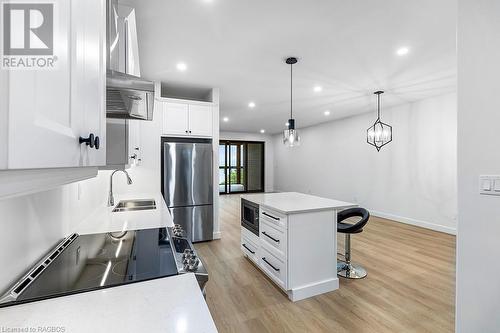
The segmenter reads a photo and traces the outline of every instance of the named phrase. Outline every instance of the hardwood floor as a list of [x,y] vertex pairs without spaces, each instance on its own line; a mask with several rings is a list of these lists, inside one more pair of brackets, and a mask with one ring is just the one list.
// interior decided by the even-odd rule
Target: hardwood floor
[[[361,264],[368,270],[368,276],[362,280],[340,280],[339,290],[293,303],[244,256],[240,250],[239,195],[227,195],[220,198],[220,215],[222,240],[196,244],[197,249],[207,265],[210,279],[207,286],[207,302],[219,332],[404,332],[454,332],[455,256],[455,236],[448,235],[379,218],[372,217],[362,233],[352,236],[352,260]],[[339,252],[343,252],[343,237],[339,234]]]

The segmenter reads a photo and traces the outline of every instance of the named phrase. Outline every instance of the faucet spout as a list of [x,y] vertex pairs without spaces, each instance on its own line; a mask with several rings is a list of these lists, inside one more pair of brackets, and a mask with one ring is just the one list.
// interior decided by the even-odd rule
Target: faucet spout
[[113,177],[115,173],[119,171],[124,172],[127,178],[127,184],[130,185],[133,183],[131,178],[126,170],[116,169],[118,170],[113,171],[110,176],[110,182],[108,200],[108,205],[109,207],[114,206],[113,184]]

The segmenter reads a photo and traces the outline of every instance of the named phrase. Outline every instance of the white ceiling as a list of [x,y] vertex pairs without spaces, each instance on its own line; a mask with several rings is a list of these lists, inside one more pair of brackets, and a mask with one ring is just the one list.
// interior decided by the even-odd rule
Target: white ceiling
[[[221,92],[221,119],[228,116],[229,122],[221,122],[221,130],[256,132],[263,128],[268,133],[276,133],[282,130],[289,115],[289,66],[283,62],[287,56],[296,56],[300,60],[294,67],[294,114],[299,128],[359,113],[375,111],[376,99],[372,92],[379,89],[387,91],[382,97],[382,106],[387,107],[425,98],[456,90],[456,46],[455,40],[456,0],[425,0],[413,1],[391,0],[200,0],[125,0],[136,7],[142,73],[144,77],[165,82],[170,85],[192,86],[196,88],[219,87]],[[406,46],[411,50],[405,57],[396,56],[395,51],[402,46]],[[176,64],[183,61],[189,68],[183,72],[177,71]],[[323,86],[323,91],[319,93],[312,91],[315,85]],[[253,109],[248,108],[250,100],[258,105]],[[331,114],[328,118],[322,113],[330,109]]]

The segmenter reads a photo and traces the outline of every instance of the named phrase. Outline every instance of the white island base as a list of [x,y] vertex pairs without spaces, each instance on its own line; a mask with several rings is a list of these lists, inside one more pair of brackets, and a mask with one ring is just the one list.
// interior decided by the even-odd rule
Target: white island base
[[242,226],[241,231],[241,248],[245,256],[251,260],[274,282],[287,293],[290,300],[296,301],[338,289],[336,229],[338,211],[358,205],[294,192],[272,193],[242,195],[241,198],[259,205],[259,235]]

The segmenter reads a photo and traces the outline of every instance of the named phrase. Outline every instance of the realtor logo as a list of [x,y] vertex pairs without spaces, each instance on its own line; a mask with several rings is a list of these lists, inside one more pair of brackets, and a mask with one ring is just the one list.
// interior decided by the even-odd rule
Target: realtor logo
[[7,69],[29,69],[52,68],[56,59],[54,56],[54,3],[31,3],[10,1],[7,3],[2,3],[3,39],[2,68]]

